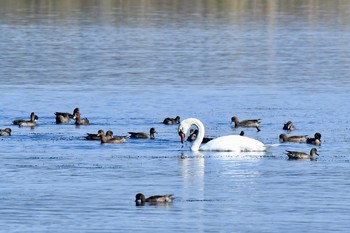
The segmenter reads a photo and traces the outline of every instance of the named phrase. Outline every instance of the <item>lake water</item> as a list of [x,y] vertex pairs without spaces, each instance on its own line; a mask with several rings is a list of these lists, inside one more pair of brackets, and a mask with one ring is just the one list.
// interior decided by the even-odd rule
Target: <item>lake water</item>
[[[0,4],[0,87],[1,94],[0,128],[12,127],[12,137],[0,137],[0,223],[2,232],[348,232],[350,225],[350,145],[349,125],[350,105],[350,1],[249,1],[232,0],[222,1],[165,1],[157,0],[135,1],[50,1],[2,0]],[[245,135],[259,140],[270,146],[264,155],[239,155],[227,152],[191,152],[189,142],[182,148],[176,125],[162,125],[162,119],[178,115],[183,119],[195,116],[205,124],[207,135],[213,137],[240,133],[241,128],[233,129],[230,120],[235,114],[240,119],[262,118],[260,133],[253,128],[244,129]],[[279,144],[278,135],[284,132],[281,126],[290,119],[298,128],[289,135],[321,133],[323,145],[317,148],[320,155],[317,161],[289,161],[284,150],[310,151],[312,145],[292,143]],[[129,140],[124,144],[102,145],[97,141],[84,141],[85,133],[96,133],[98,129],[113,130],[115,135],[126,135],[130,131],[147,131],[154,126],[157,132],[155,140]],[[172,204],[135,207],[134,196],[139,192],[149,195],[173,193],[176,198]],[[56,111],[72,112],[78,106],[83,117],[88,117],[92,125],[76,127],[72,124],[56,125],[54,115]],[[28,118],[32,110],[39,116],[38,125],[34,129],[14,127],[11,123],[13,119]]]

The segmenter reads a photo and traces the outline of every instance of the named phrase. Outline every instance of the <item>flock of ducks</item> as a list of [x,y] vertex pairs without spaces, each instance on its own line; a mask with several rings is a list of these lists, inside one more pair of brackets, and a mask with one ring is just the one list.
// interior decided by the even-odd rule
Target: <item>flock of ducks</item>
[[[90,121],[86,118],[82,118],[80,112],[79,108],[75,108],[72,114],[65,112],[55,112],[55,116],[56,124],[69,123],[73,120],[75,121],[74,125],[89,125]],[[109,129],[106,133],[102,130],[98,130],[97,134],[87,133],[85,139],[90,140],[99,140],[103,143],[122,143],[126,142],[127,136],[113,136],[113,132]],[[18,119],[12,121],[13,125],[17,125],[20,127],[30,127],[34,128],[39,118],[33,111],[30,115],[30,120]],[[149,133],[139,132],[129,132],[129,138],[154,139],[156,131],[155,128],[151,128]],[[178,124],[180,120],[179,115],[175,118],[168,118],[164,119],[164,124]],[[3,129],[0,129],[0,136],[11,136],[12,131],[11,128],[7,128]]]
[[[127,141],[127,138],[131,138],[154,139],[156,131],[155,128],[151,128],[149,133],[139,132],[128,132],[129,136],[114,136],[111,130],[104,132],[102,129],[98,130],[97,134],[88,133],[85,139],[88,140],[99,140],[103,143],[123,143]],[[80,112],[79,108],[74,108],[73,113],[61,112],[55,112],[55,116],[56,124],[69,123],[73,120],[75,125],[86,125],[91,124],[87,118],[82,118]],[[280,134],[279,137],[280,142],[292,142],[313,144],[317,146],[321,146],[321,133],[315,133],[313,138],[306,135],[298,135],[288,136],[285,134]],[[235,128],[242,127],[255,127],[259,133],[260,127],[261,119],[239,120],[237,116],[233,116],[231,119],[231,123],[233,123]],[[315,159],[315,155],[317,155],[317,148],[312,148],[309,154],[297,151],[285,151],[289,159]],[[29,120],[19,119],[13,120],[12,123],[21,127],[34,127],[39,118],[34,112],[31,112]],[[163,123],[168,125],[175,124],[180,124],[180,116],[176,116],[175,118],[168,117],[163,120]],[[186,141],[192,142],[196,140],[198,133],[198,129],[191,129]],[[290,120],[283,125],[283,130],[292,131],[296,129],[294,125]],[[4,129],[0,129],[0,136],[11,136],[12,128],[6,128]],[[203,137],[201,143],[205,144],[214,138]],[[244,136],[244,131],[240,131],[240,136]]]
[[[74,120],[75,125],[86,125],[91,124],[87,118],[82,118],[80,113],[79,108],[75,108],[72,114],[64,112],[56,112],[55,115],[56,124],[69,123]],[[101,129],[95,134],[89,132],[85,138],[87,140],[99,140],[103,143],[123,143],[127,141],[127,136],[113,136],[113,132],[109,130],[105,132]],[[279,135],[280,142],[286,142],[305,143],[312,144],[317,146],[321,146],[321,133],[315,133],[313,138],[308,137],[308,135],[298,135],[288,136],[284,134]],[[173,195],[159,195],[151,196],[146,198],[141,192],[135,195],[135,201],[136,205],[145,205],[145,203],[157,204],[158,203],[167,203],[172,202],[174,198]],[[310,153],[286,150],[286,154],[289,159],[300,159],[315,160],[318,154],[316,148],[312,148]],[[260,127],[261,119],[244,120],[240,121],[234,115],[231,119],[231,123],[233,123],[235,128],[242,127],[255,127],[259,133]],[[12,121],[13,125],[17,125],[20,127],[35,127],[39,117],[32,112],[29,120],[17,119]],[[155,128],[151,128],[149,133],[139,132],[128,132],[130,138],[154,139],[156,131]],[[163,123],[168,125],[181,124],[179,115],[174,118],[167,117],[163,121]],[[186,140],[191,142],[195,141],[198,135],[198,129],[191,129],[190,134]],[[292,122],[289,121],[283,125],[283,130],[287,130],[289,132],[295,130],[296,128]],[[0,136],[11,136],[12,128],[6,128],[4,129],[0,129]],[[201,143],[206,144],[214,138],[212,138],[203,137]],[[244,131],[240,131],[240,136],[244,137]],[[179,135],[181,134],[179,128]]]
[[[288,136],[285,134],[280,134],[279,136],[280,142],[288,142],[305,143],[312,144],[318,146],[322,145],[321,144],[321,135],[318,131],[314,134],[314,138],[310,137],[307,135],[298,135]],[[314,160],[316,159],[316,155],[318,155],[317,150],[316,148],[312,148],[309,154],[304,152],[286,150],[286,155],[287,155],[289,159],[293,160],[294,159],[305,159]],[[261,119],[238,121],[238,118],[234,116],[235,117],[232,117],[231,121],[235,123],[235,127],[240,127],[238,126],[247,127],[253,127],[257,128],[258,131],[260,131],[259,127],[260,125]],[[296,130],[296,128],[292,122],[293,121],[287,121],[283,126],[283,130],[291,131]],[[241,134],[241,136],[243,132],[242,130]]]
[[[312,144],[318,146],[322,145],[321,144],[321,135],[318,131],[314,134],[314,138],[313,138],[308,137],[308,135],[297,135],[289,136],[289,137],[284,134],[280,134],[279,138],[281,142],[288,142],[305,143]],[[291,151],[287,150],[286,153],[289,159],[307,159],[314,160],[316,159],[316,155],[319,155],[316,148],[312,148],[309,154],[308,154],[304,152],[295,151]],[[283,125],[283,130],[292,131],[296,129],[295,125],[290,121],[289,121]]]

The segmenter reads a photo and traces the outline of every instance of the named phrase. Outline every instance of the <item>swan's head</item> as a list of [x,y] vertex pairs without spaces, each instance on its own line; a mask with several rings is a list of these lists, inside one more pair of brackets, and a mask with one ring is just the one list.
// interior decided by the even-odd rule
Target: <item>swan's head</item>
[[187,132],[191,126],[191,124],[187,124],[187,122],[183,121],[182,121],[179,126],[178,129],[178,133],[181,139],[181,143],[184,143],[185,139],[185,136]]
[[181,130],[179,129],[178,133],[181,139],[181,143],[183,144],[185,140],[185,133]]
[[178,133],[181,139],[181,142],[184,143],[186,134],[193,124],[198,130],[198,134],[191,148],[191,150],[196,151],[199,149],[199,146],[205,134],[205,131],[203,123],[199,120],[195,118],[187,118],[181,122],[178,128]]

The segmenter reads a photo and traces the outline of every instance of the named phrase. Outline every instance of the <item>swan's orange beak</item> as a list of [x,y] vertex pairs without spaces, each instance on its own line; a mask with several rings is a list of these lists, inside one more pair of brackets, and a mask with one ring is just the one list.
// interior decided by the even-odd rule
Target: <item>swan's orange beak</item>
[[178,133],[181,139],[181,143],[183,144],[185,140],[185,135],[182,131],[178,131],[180,132]]

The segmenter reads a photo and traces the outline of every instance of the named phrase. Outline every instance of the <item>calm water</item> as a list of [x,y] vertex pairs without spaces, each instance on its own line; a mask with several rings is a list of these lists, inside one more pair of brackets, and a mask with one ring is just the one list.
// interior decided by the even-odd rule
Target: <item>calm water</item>
[[[1,0],[0,5],[0,89],[1,93],[0,128],[12,127],[12,137],[0,137],[0,223],[2,232],[293,232],[347,232],[350,226],[350,172],[349,136],[350,92],[350,1],[238,1],[159,1],[155,0],[139,1],[39,1]],[[241,119],[262,118],[261,132],[245,128],[245,134],[272,146],[265,155],[238,156],[233,153],[191,153],[188,143],[182,149],[176,126],[166,126],[161,123],[166,116],[197,117],[205,123],[207,135],[213,137],[230,134],[238,134],[242,129],[232,129],[230,119],[234,114]],[[305,144],[279,144],[278,135],[283,132],[282,127],[287,120],[292,120],[298,129],[291,134],[307,134],[311,136],[317,131],[322,133],[323,144],[318,149],[320,155],[318,161],[288,161],[284,150],[298,150],[308,152],[313,147]],[[132,140],[120,145],[102,145],[98,142],[83,140],[86,133],[95,133],[98,129],[113,130],[115,135],[127,135],[128,131],[148,131],[150,127],[156,127],[156,140]],[[54,111],[72,111],[76,107],[93,123],[89,126],[55,125]],[[173,193],[176,199],[171,205],[135,207],[134,197],[139,191],[147,195]],[[36,129],[14,127],[10,122],[17,118],[28,118],[32,110],[40,117]]]

